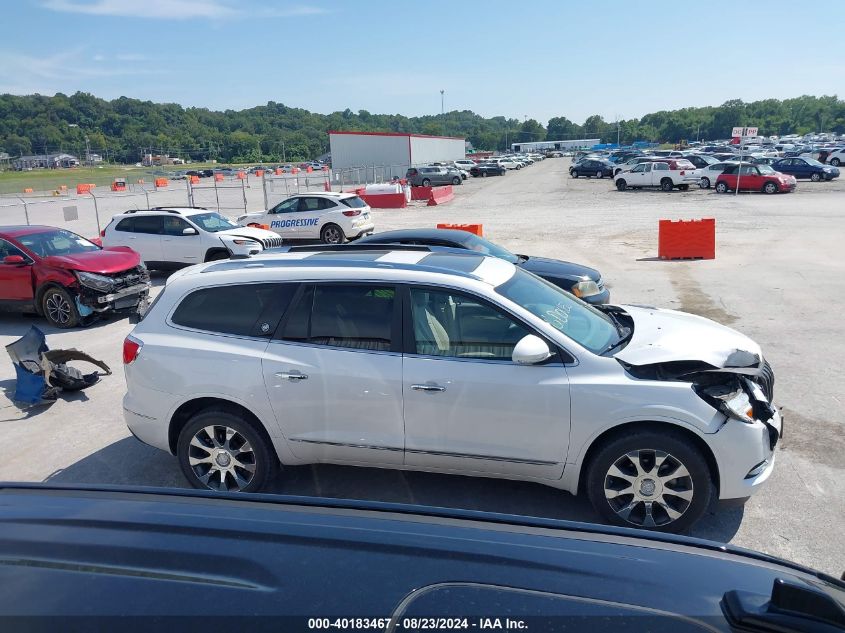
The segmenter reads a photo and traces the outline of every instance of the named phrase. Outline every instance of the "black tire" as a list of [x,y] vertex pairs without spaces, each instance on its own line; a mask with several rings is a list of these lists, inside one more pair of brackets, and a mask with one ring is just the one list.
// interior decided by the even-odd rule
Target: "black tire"
[[[278,459],[266,434],[256,429],[252,421],[228,411],[217,409],[206,409],[194,415],[183,428],[178,439],[176,452],[180,467],[188,482],[195,488],[220,491],[241,492],[255,492],[261,490],[266,484],[274,479],[278,471]],[[224,427],[234,430],[237,434],[224,443],[233,452],[247,447],[252,450],[237,455],[241,463],[254,467],[254,472],[250,473],[247,469],[239,468],[233,461],[230,452],[229,463],[232,467],[229,473],[223,473],[223,485],[214,485],[216,476],[212,471],[212,464],[216,467],[216,463],[210,462],[207,470],[204,463],[191,466],[190,458],[211,459],[211,452],[199,446],[200,444],[213,450],[225,437],[225,432],[221,433]],[[210,435],[202,430],[209,427],[215,429],[215,439],[211,440]],[[235,473],[247,482],[239,488]],[[246,440],[246,444],[240,444],[238,436]],[[210,475],[208,481],[204,482],[202,478],[206,474]],[[192,447],[191,441],[199,434],[197,441]],[[218,468],[217,473],[224,472]]]
[[815,173],[812,173],[810,178],[812,182],[818,182],[822,180],[822,176],[823,175],[818,172],[813,172]]
[[708,189],[711,187],[711,183],[708,177],[702,177],[700,180],[699,184],[700,188],[704,189]]
[[424,187],[428,187],[432,184],[431,183],[430,179],[426,178],[422,180],[421,185]]
[[770,182],[765,183],[762,189],[763,192],[767,194],[773,194],[778,193],[779,189],[778,184],[772,181],[768,181]]
[[723,182],[717,182],[715,189],[717,193],[727,193],[728,191],[728,186]]
[[523,169],[522,168],[522,165],[517,165],[516,169],[519,170]]
[[225,260],[230,258],[228,251],[220,250],[215,250],[207,253],[205,260],[206,262],[217,261]]
[[332,223],[328,223],[322,228],[320,234],[320,241],[325,244],[343,244],[346,240],[343,230],[337,225]]
[[832,158],[830,162],[831,165],[836,167],[840,166],[841,162],[839,158]]
[[578,178],[578,172],[574,170],[570,170],[570,174],[572,178]]
[[487,175],[486,171],[482,171],[480,174],[481,177],[483,178],[487,177]]
[[75,298],[65,289],[59,286],[50,286],[41,294],[40,305],[42,314],[50,325],[57,328],[66,329],[75,327],[80,324],[80,315],[77,307]]
[[661,180],[660,187],[662,191],[667,192],[671,192],[674,188],[674,184],[671,179],[665,178]]
[[[585,484],[586,492],[595,511],[611,524],[670,532],[681,532],[687,530],[698,521],[708,508],[716,492],[707,461],[696,446],[678,431],[668,428],[657,431],[644,429],[626,433],[608,441],[598,449],[587,466]],[[650,497],[659,503],[652,508],[654,526],[647,523],[645,501]],[[657,453],[665,453],[663,465],[654,470]],[[625,478],[612,476],[609,471],[614,464]],[[625,506],[633,506],[626,520],[623,516]],[[688,474],[673,478],[674,473],[680,473],[682,466]],[[664,507],[681,514],[673,518]],[[609,494],[617,493],[613,499],[606,497],[606,487]],[[627,455],[636,455],[638,464],[631,460]],[[632,494],[624,494],[629,488]],[[673,495],[680,492],[684,497]],[[663,491],[668,491],[666,500]]]
[[627,188],[627,184],[625,180],[624,179],[620,179],[616,181],[616,187],[618,191],[625,191]]
[[601,179],[604,177],[604,172],[600,170],[596,172],[596,178]]
[[452,179],[452,184],[456,186],[462,184],[462,179],[459,177],[457,176]]
[[689,189],[689,185],[687,184],[681,184],[683,185],[679,185],[678,188],[681,191],[688,191]]

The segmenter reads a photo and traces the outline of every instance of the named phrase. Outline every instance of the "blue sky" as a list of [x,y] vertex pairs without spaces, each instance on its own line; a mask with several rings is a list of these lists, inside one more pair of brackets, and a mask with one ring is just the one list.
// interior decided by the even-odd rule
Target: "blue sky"
[[531,1],[477,0],[294,0],[19,0],[5,3],[0,42],[0,93],[24,94],[86,91],[105,98],[130,97],[218,109],[241,109],[274,101],[323,113],[346,109],[413,116],[440,112],[440,89],[445,90],[445,109],[469,109],[485,116],[533,117],[545,124],[551,116],[566,116],[579,124],[592,113],[609,119],[638,117],[654,110],[720,104],[733,97],[748,100],[845,93],[844,47],[845,1],[829,0],[816,10],[804,11],[796,0],[682,2],[678,0]]

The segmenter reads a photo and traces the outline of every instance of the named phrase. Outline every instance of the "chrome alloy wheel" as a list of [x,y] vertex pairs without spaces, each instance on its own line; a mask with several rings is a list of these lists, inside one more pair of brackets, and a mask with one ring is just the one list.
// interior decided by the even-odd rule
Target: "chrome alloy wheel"
[[210,489],[220,491],[241,491],[250,484],[255,475],[256,467],[256,458],[252,447],[245,437],[236,430],[224,425],[205,426],[197,432],[191,440],[188,454],[190,466],[199,480]]
[[607,502],[620,519],[633,526],[646,528],[666,526],[680,518],[690,506],[694,494],[692,477],[683,463],[671,454],[656,450],[636,450],[624,454],[611,465],[606,474],[604,482],[604,491]]

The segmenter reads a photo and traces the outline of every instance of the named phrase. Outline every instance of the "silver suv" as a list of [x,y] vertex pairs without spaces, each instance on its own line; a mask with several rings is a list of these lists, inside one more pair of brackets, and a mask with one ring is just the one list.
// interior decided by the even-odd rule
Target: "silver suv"
[[413,167],[408,169],[406,173],[406,178],[411,186],[421,186],[458,185],[462,184],[462,178],[460,173],[457,169],[440,166],[427,166],[425,167]]
[[122,401],[126,422],[137,439],[176,455],[184,475],[193,486],[220,491],[257,491],[289,464],[332,463],[442,472],[536,481],[574,494],[585,491],[598,513],[615,524],[680,531],[699,519],[715,498],[744,500],[761,487],[772,472],[782,421],[771,403],[773,376],[756,343],[739,333],[704,318],[669,310],[629,306],[594,307],[502,259],[445,249],[352,247],[324,252],[311,248],[194,266],[173,274],[145,317],[125,340],[123,354],[128,392]]

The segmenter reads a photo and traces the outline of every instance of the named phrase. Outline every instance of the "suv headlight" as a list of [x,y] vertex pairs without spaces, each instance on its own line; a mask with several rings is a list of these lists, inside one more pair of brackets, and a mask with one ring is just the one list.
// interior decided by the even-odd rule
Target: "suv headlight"
[[236,238],[232,240],[235,245],[242,246],[261,246],[261,244],[256,240],[251,239],[247,238]]
[[726,385],[715,385],[700,390],[696,389],[697,394],[728,417],[736,419],[749,424],[754,422],[754,415],[752,403],[747,392],[742,388],[730,387]]
[[114,287],[114,282],[111,278],[101,275],[85,272],[75,272],[80,283],[85,286],[101,292],[110,292]]
[[596,282],[591,280],[584,281],[581,281],[572,286],[570,290],[577,297],[581,298],[595,295],[601,292]]

